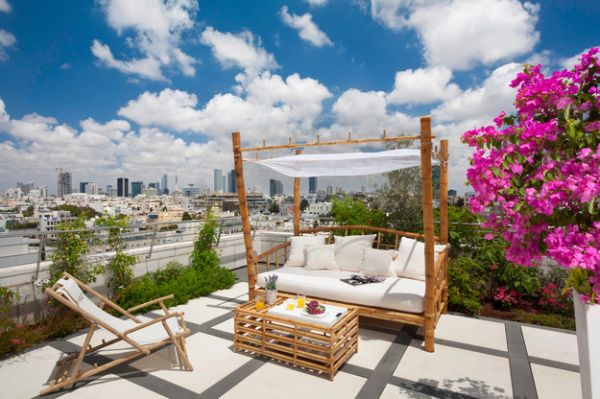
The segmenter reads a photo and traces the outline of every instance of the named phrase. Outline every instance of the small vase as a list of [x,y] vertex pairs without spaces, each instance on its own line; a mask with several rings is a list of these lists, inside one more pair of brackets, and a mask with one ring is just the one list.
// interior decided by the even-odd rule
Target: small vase
[[573,291],[576,323],[581,382],[583,399],[600,399],[600,305],[596,304],[587,304],[582,302],[579,294]]
[[271,305],[275,303],[277,299],[277,290],[266,290],[266,303],[269,305]]

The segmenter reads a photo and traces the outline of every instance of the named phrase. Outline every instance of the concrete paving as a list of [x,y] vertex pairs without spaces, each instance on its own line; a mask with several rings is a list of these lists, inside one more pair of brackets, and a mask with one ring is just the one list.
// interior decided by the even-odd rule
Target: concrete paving
[[[423,351],[421,331],[414,327],[361,319],[359,350],[336,375],[333,382],[326,377],[265,358],[232,352],[233,308],[247,299],[247,283],[241,281],[230,288],[176,307],[183,312],[192,334],[186,341],[194,372],[179,370],[173,349],[168,347],[78,384],[77,389],[60,391],[45,397],[86,398],[240,398],[264,397],[307,398],[421,398],[431,397],[454,398],[581,398],[579,380],[576,337],[573,332],[526,325],[498,320],[468,318],[456,315],[443,315],[438,325],[435,354]],[[66,353],[77,350],[83,339],[83,332],[64,339],[56,340],[0,363],[1,398],[32,398],[47,384],[56,361]],[[128,350],[127,345],[120,345],[116,348],[99,352],[106,359]],[[144,316],[151,318],[161,313],[155,311]]]

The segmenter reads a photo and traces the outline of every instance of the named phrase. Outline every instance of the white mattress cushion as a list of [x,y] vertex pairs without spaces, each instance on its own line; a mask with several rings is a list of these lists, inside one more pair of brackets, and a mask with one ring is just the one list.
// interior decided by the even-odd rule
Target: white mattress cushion
[[[397,276],[410,278],[425,281],[425,257],[424,253],[425,243],[406,237],[402,237],[398,251],[398,255],[394,261],[393,268]],[[434,245],[434,261],[438,259],[439,254],[447,247],[444,245]]]
[[340,270],[358,272],[361,266],[365,248],[371,248],[376,235],[372,234],[373,235],[351,236],[335,236],[335,252],[337,264]]
[[361,274],[391,276],[395,276],[395,273],[392,267],[394,260],[397,255],[397,251],[369,248],[365,248],[364,251],[363,261],[360,270]]
[[303,294],[309,297],[328,299],[345,303],[377,307],[414,313],[422,313],[424,309],[425,282],[408,278],[388,277],[381,283],[375,283],[358,286],[352,286],[341,281],[340,278],[348,278],[354,273],[346,271],[316,270],[310,270],[300,267],[285,267],[272,271],[259,274],[256,282],[259,287],[264,287],[264,276],[271,273],[279,274],[278,289],[283,292]]
[[304,266],[306,262],[305,257],[305,247],[308,245],[321,245],[325,244],[325,236],[319,235],[321,236],[295,236],[290,238],[291,243],[290,248],[290,253],[285,266],[296,266],[294,267]]
[[305,250],[306,263],[305,268],[308,270],[318,270],[322,269],[329,270],[339,270],[337,265],[335,256],[334,245],[306,245]]

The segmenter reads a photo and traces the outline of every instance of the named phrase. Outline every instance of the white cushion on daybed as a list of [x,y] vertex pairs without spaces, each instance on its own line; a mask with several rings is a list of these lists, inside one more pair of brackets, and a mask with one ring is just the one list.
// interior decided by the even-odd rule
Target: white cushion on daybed
[[384,282],[368,284],[360,286],[352,286],[339,280],[341,278],[349,278],[354,273],[346,271],[316,270],[308,270],[302,267],[290,267],[286,266],[277,270],[259,274],[257,278],[257,286],[264,287],[264,277],[268,274],[276,273],[279,277],[277,284],[278,290],[285,292],[303,294],[309,297],[317,297],[346,303],[377,307],[414,313],[421,313],[424,309],[425,282],[406,278],[392,277],[387,277]]
[[325,236],[320,235],[318,236],[295,236],[290,238],[291,243],[290,246],[290,252],[285,266],[297,266],[295,267],[305,266],[306,262],[305,255],[305,249],[307,245],[321,245],[325,244]]
[[305,252],[306,263],[305,268],[308,270],[339,270],[337,265],[335,256],[334,245],[306,245]]
[[[395,272],[398,276],[425,281],[425,258],[424,253],[425,243],[406,237],[402,237],[398,251],[398,254],[392,267]],[[434,262],[436,261],[439,255],[446,247],[445,245],[434,245]]]
[[369,248],[365,248],[362,264],[359,271],[363,274],[372,275],[394,276],[396,275],[393,269],[394,261],[398,251]]
[[339,236],[334,236],[335,240],[335,248],[336,262],[340,270],[355,272],[358,272],[361,266],[365,248],[371,248],[376,235],[372,234],[373,235]]

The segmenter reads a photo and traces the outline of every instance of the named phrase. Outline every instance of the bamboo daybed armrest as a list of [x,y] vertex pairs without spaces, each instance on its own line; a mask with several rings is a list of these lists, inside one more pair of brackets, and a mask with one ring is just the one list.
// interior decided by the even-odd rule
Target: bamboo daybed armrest
[[142,308],[153,305],[160,302],[161,306],[165,300],[173,299],[174,298],[174,294],[168,294],[170,295],[163,296],[141,304],[128,309],[127,308],[127,312],[133,312]]

